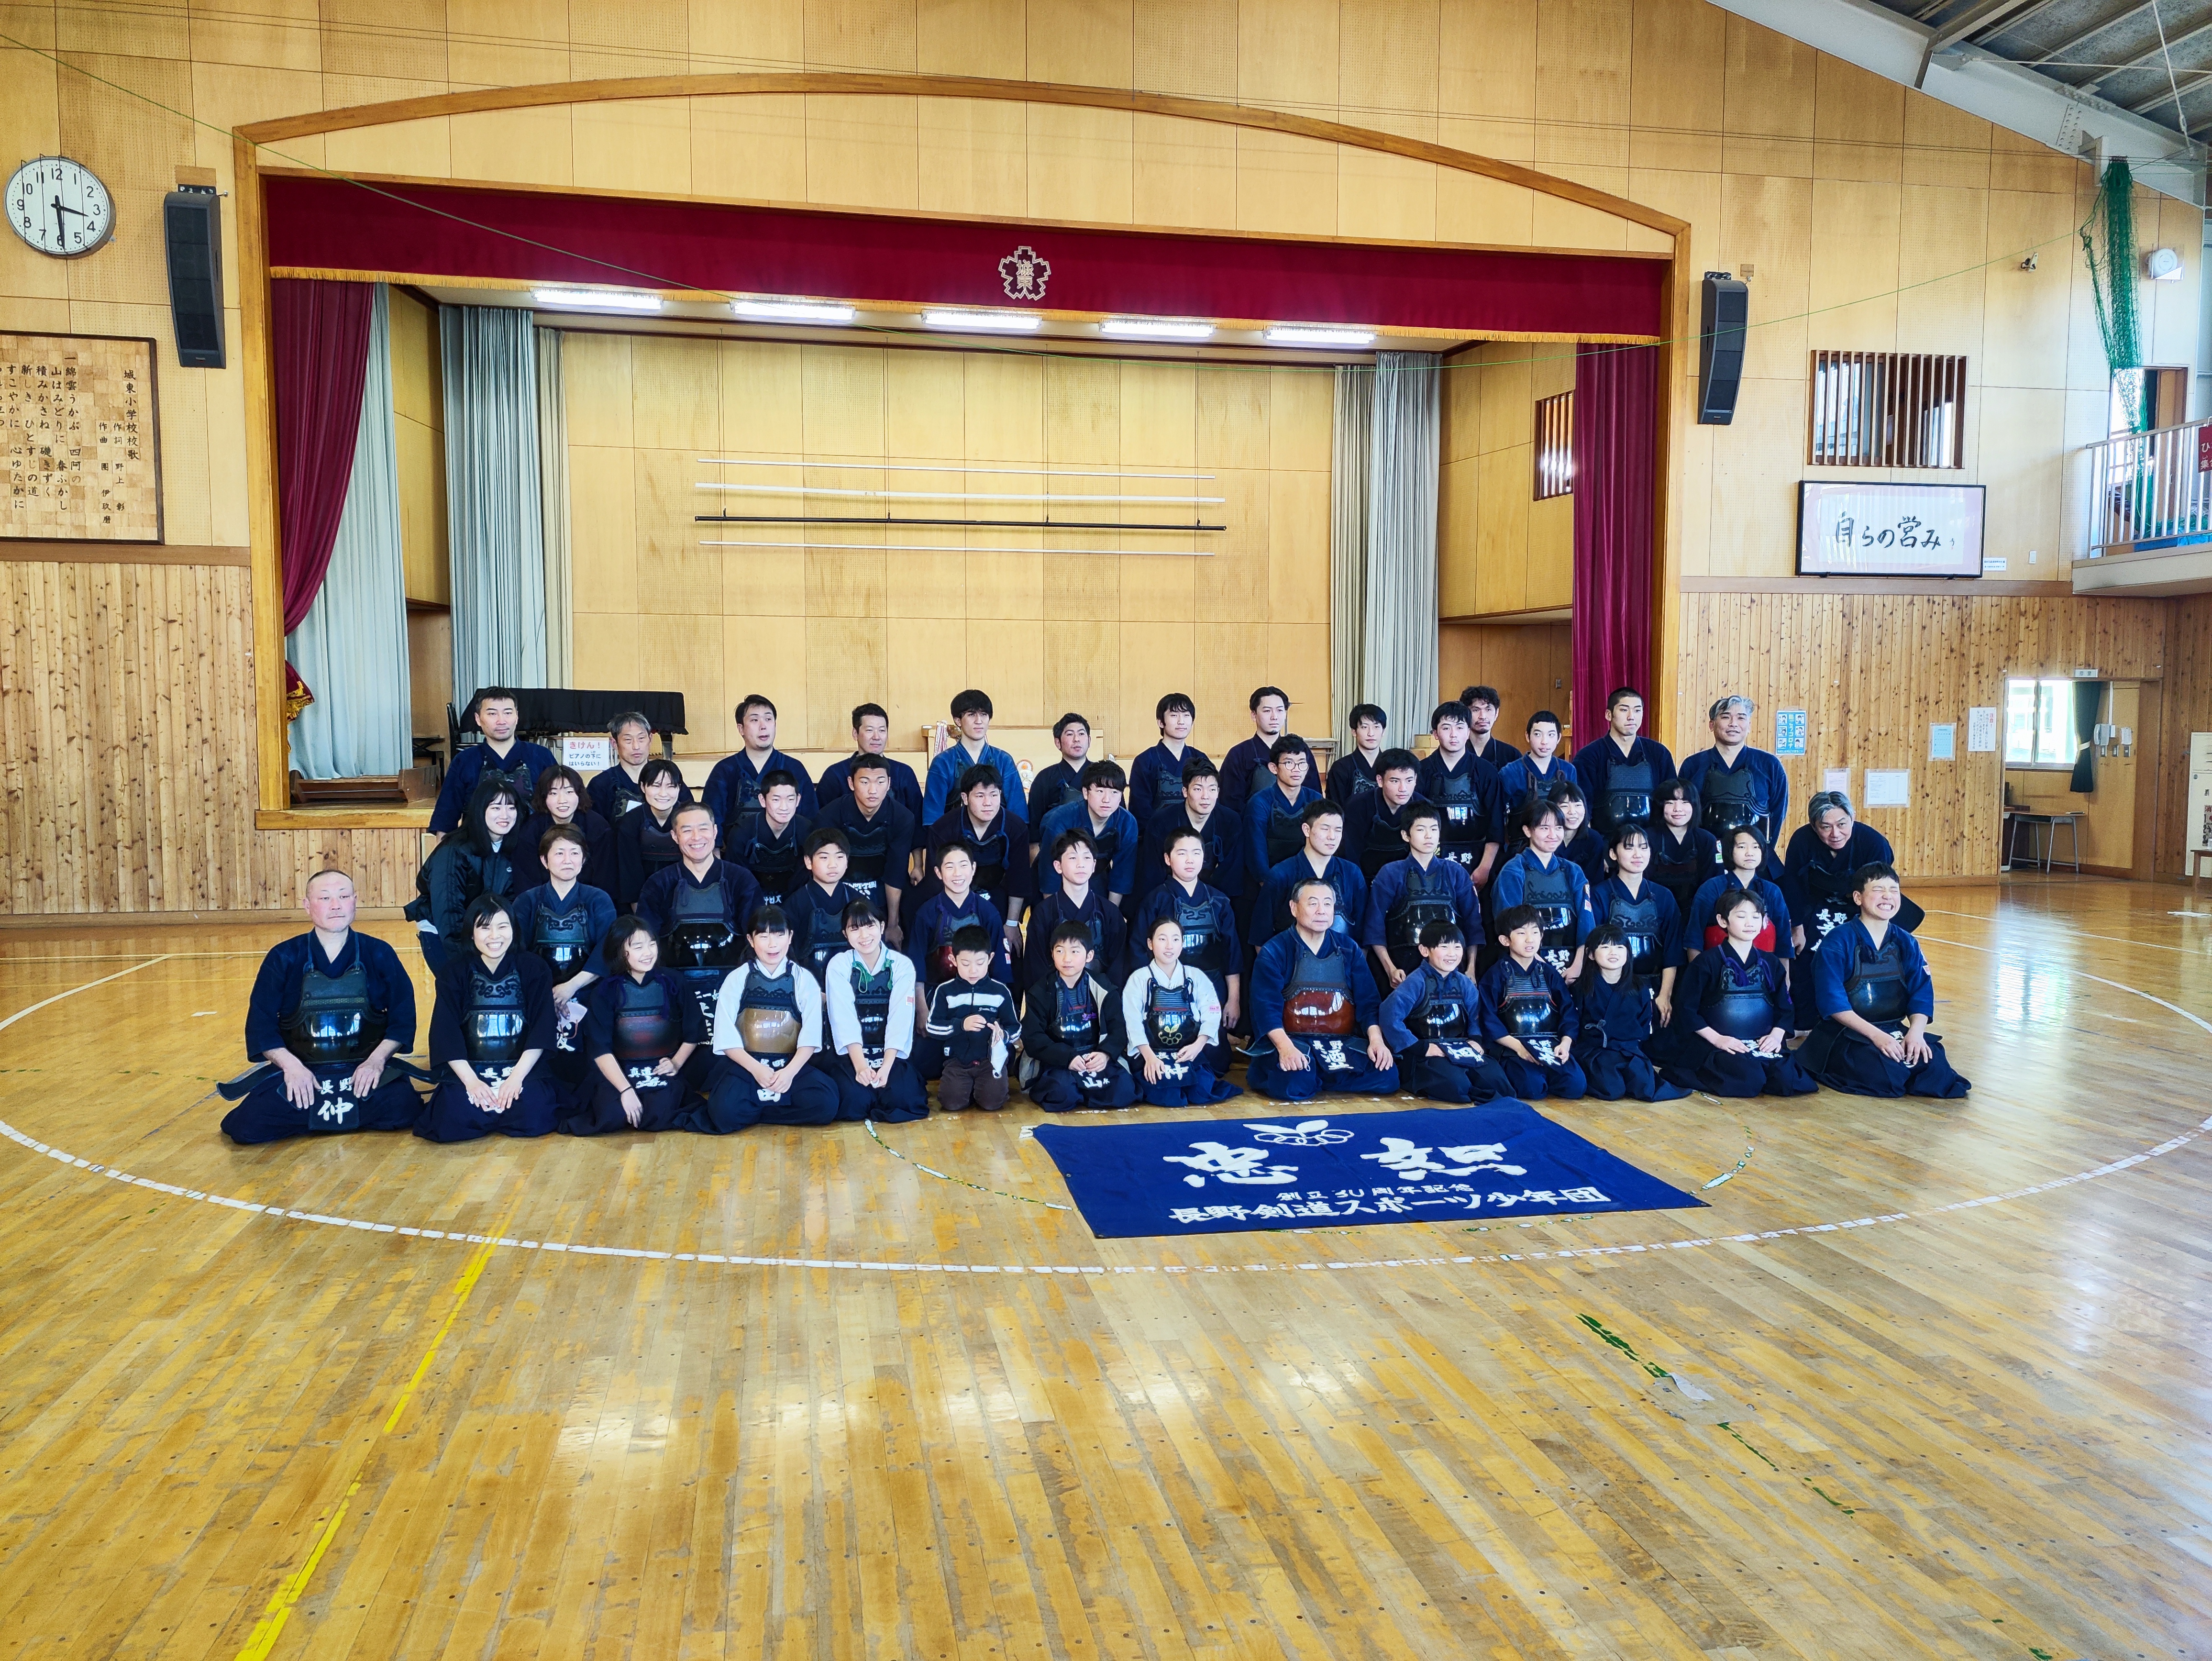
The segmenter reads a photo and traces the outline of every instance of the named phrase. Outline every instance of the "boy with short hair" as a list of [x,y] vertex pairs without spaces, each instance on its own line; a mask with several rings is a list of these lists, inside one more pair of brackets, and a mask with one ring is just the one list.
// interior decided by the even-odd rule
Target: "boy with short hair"
[[1346,809],[1344,848],[1371,884],[1383,867],[1407,856],[1406,832],[1413,806],[1422,800],[1417,791],[1419,761],[1410,749],[1394,748],[1380,752],[1376,760],[1376,788],[1358,794]]
[[1539,709],[1529,717],[1526,728],[1527,751],[1500,770],[1500,781],[1506,807],[1510,812],[1531,794],[1547,793],[1558,782],[1580,785],[1571,762],[1557,755],[1562,735],[1559,716],[1550,709]]
[[1510,1080],[1480,1042],[1480,997],[1474,983],[1463,971],[1467,940],[1458,924],[1436,920],[1424,925],[1416,941],[1419,961],[1413,971],[1401,976],[1382,1007],[1382,1028],[1396,1059],[1401,1086],[1415,1096],[1454,1104],[1479,1104],[1513,1095]]
[[1235,1030],[1240,1021],[1243,983],[1239,936],[1232,900],[1203,879],[1208,849],[1201,832],[1185,827],[1169,835],[1163,859],[1169,879],[1145,893],[1131,920],[1130,953],[1133,959],[1145,950],[1154,924],[1164,917],[1174,917],[1182,933],[1179,960],[1207,978],[1221,1007],[1223,1031]]
[[1092,945],[1082,924],[1068,922],[1054,926],[1049,939],[1047,973],[1030,983],[1020,1034],[1022,1050],[1036,1067],[1026,1086],[1033,1102],[1048,1111],[1115,1109],[1132,1105],[1138,1097],[1134,1082],[1121,1059],[1127,1041],[1121,1002],[1089,967]]
[[[1676,777],[1675,762],[1666,746],[1642,733],[1646,705],[1638,689],[1626,685],[1614,688],[1606,701],[1607,728],[1577,751],[1571,760],[1579,786],[1589,794],[1592,820],[1601,835],[1607,835],[1616,824],[1631,819],[1649,823],[1652,815],[1654,794],[1662,784]],[[1577,715],[1578,733],[1586,716]]]
[[809,833],[800,848],[804,877],[781,904],[793,929],[794,958],[819,979],[831,958],[846,947],[845,916],[853,902],[865,897],[845,879],[849,864],[849,845],[842,832],[824,826]]
[[1478,684],[1462,688],[1459,701],[1468,709],[1470,733],[1468,748],[1474,756],[1500,773],[1505,765],[1521,757],[1522,752],[1507,742],[1493,736],[1493,728],[1503,705],[1496,688]]
[[1353,740],[1353,749],[1328,769],[1324,794],[1348,811],[1357,798],[1376,788],[1379,759],[1388,726],[1388,714],[1375,703],[1358,703],[1347,714],[1347,721]]
[[1340,854],[1343,836],[1343,809],[1326,798],[1317,798],[1307,805],[1297,818],[1302,842],[1300,849],[1270,870],[1260,904],[1253,909],[1247,938],[1255,952],[1277,933],[1296,926],[1290,899],[1297,884],[1315,877],[1329,884],[1335,896],[1334,929],[1350,935],[1359,928],[1365,916],[1369,885],[1358,867]]
[[1252,1027],[1260,1040],[1246,1073],[1248,1088],[1278,1100],[1304,1101],[1328,1091],[1387,1095],[1400,1088],[1395,1060],[1380,1026],[1380,1001],[1363,952],[1348,934],[1334,927],[1335,891],[1326,881],[1309,876],[1297,882],[1289,902],[1296,923],[1268,941],[1259,952],[1251,980]]
[[1407,811],[1407,857],[1384,867],[1369,889],[1362,916],[1361,940],[1371,954],[1382,986],[1394,990],[1430,956],[1421,943],[1431,928],[1448,925],[1459,930],[1460,951],[1463,957],[1466,940],[1480,929],[1480,903],[1462,867],[1440,856],[1443,812],[1431,803],[1413,803]]
[[763,694],[750,693],[736,706],[735,715],[741,738],[739,748],[716,763],[701,794],[701,800],[713,809],[728,839],[741,842],[750,835],[750,821],[762,812],[760,800],[764,776],[778,768],[790,774],[799,791],[798,812],[811,819],[819,809],[811,777],[801,764],[776,749],[777,714],[775,703]]
[[1792,1023],[1792,1004],[1783,961],[1756,943],[1770,922],[1761,895],[1751,889],[1734,886],[1717,901],[1715,916],[1724,934],[1717,945],[1700,953],[1680,980],[1662,1062],[1671,1083],[1723,1098],[1807,1095],[1819,1086],[1785,1047]]
[[1495,769],[1469,749],[1471,715],[1466,703],[1449,702],[1437,705],[1432,715],[1431,731],[1438,746],[1419,765],[1417,783],[1419,794],[1443,810],[1443,855],[1463,867],[1478,890],[1488,884],[1502,842],[1500,790]]
[[1166,848],[1175,836],[1187,830],[1199,836],[1206,851],[1203,880],[1233,900],[1246,891],[1245,835],[1243,817],[1222,802],[1222,783],[1217,768],[1202,755],[1194,752],[1185,763],[1179,800],[1163,805],[1144,825],[1138,864],[1138,892],[1143,896],[1162,881]]
[[[1081,830],[1092,842],[1109,901],[1118,908],[1127,897],[1134,884],[1139,829],[1134,817],[1121,805],[1125,782],[1121,768],[1111,761],[1088,764],[1081,773],[1079,798],[1059,806],[1048,815],[1038,834],[1048,847],[1070,830]],[[1038,870],[1034,885],[1040,896],[1054,885],[1042,869]]]
[[710,1135],[728,1135],[756,1124],[817,1125],[830,1123],[837,1115],[838,1093],[829,1075],[810,1064],[822,1045],[822,994],[815,978],[790,961],[791,932],[781,908],[764,904],[755,907],[745,923],[751,959],[728,972],[716,1001],[712,1043],[724,1062],[704,1102],[677,1116],[675,1127]]
[[1851,881],[1857,916],[1831,931],[1813,955],[1814,1001],[1822,1018],[1799,1056],[1820,1082],[1844,1092],[1893,1098],[1909,1094],[1953,1100],[1967,1096],[1972,1085],[1950,1065],[1939,1037],[1926,1031],[1934,1009],[1933,987],[1923,954],[1911,934],[1895,921],[1904,902],[1898,873],[1887,862],[1873,862],[1858,869]]
[[911,766],[887,757],[890,721],[882,705],[871,702],[856,705],[851,714],[851,727],[856,745],[853,755],[827,768],[817,784],[817,802],[823,813],[851,790],[851,776],[855,765],[870,756],[880,761],[890,775],[890,797],[919,824],[922,820],[923,789]]
[[829,959],[823,974],[833,1055],[827,1064],[839,1094],[840,1118],[898,1123],[926,1116],[929,1110],[925,1087],[909,1058],[915,1046],[916,982],[911,962],[887,945],[883,917],[867,900],[855,900],[847,906],[842,922],[846,948]]
[[1571,1053],[1578,1030],[1578,1013],[1564,981],[1541,954],[1546,933],[1543,919],[1533,905],[1514,904],[1504,906],[1495,921],[1496,937],[1504,952],[1481,978],[1483,1036],[1489,1041],[1517,1097],[1534,1103],[1548,1095],[1562,1099],[1576,1099],[1586,1093],[1588,1080]]
[[1129,770],[1129,808],[1140,826],[1149,828],[1155,816],[1178,800],[1186,775],[1186,770],[1192,759],[1206,760],[1205,754],[1187,743],[1195,721],[1195,704],[1187,693],[1171,692],[1162,697],[1156,704],[1156,722],[1161,735],[1159,742],[1138,756]]
[[903,940],[902,910],[916,829],[914,817],[895,795],[896,776],[883,757],[865,752],[837,765],[846,770],[844,792],[827,804],[817,823],[817,830],[835,830],[843,837],[849,855],[845,879],[856,895],[872,901],[884,921],[885,939],[896,948]]
[[805,879],[800,867],[801,848],[814,826],[799,812],[801,796],[797,778],[783,768],[772,768],[759,779],[758,812],[741,817],[723,827],[722,856],[750,872],[767,901],[779,904]]
[[448,764],[428,828],[441,837],[460,826],[466,808],[489,773],[498,773],[514,786],[518,802],[531,801],[538,776],[558,764],[557,757],[546,747],[514,737],[519,722],[519,703],[514,691],[499,685],[481,688],[475,696],[475,721],[484,741],[461,748]]
[[971,1105],[993,1113],[1006,1106],[1011,1089],[1006,1070],[1010,1032],[1018,1031],[1012,992],[989,972],[1000,961],[993,934],[971,926],[958,928],[948,941],[955,974],[933,989],[926,1025],[932,1052],[921,1072],[939,1083],[939,1105],[944,1112],[958,1112]]
[[[1078,712],[1067,712],[1054,724],[1053,733],[1060,759],[1036,772],[1028,784],[1026,809],[1022,815],[1040,843],[1048,839],[1042,824],[1052,811],[1078,800],[1091,740],[1091,730],[1086,719]],[[1033,863],[1042,849],[1033,847],[1031,854]]]
[[[1290,700],[1282,689],[1270,685],[1256,688],[1248,700],[1255,730],[1254,736],[1231,748],[1219,767],[1225,806],[1243,816],[1249,798],[1269,784],[1267,773],[1276,742],[1285,734]],[[1307,782],[1317,785],[1321,776],[1317,763],[1302,739],[1293,739],[1307,754]]]
[[927,991],[955,974],[951,946],[952,937],[963,928],[983,928],[999,945],[990,966],[1002,978],[1007,974],[1006,928],[996,907],[973,889],[975,864],[973,850],[965,843],[955,839],[934,849],[936,891],[918,910],[907,935],[906,953],[914,962]]
[[927,775],[919,824],[933,826],[947,811],[966,774],[975,766],[988,766],[1000,776],[1004,808],[1013,818],[1027,822],[1025,794],[1017,764],[1008,752],[986,742],[994,715],[992,701],[983,691],[970,687],[957,694],[951,702],[951,715],[959,736],[932,761]]
[[1112,897],[1101,891],[1095,880],[1100,861],[1091,837],[1080,829],[1067,829],[1054,837],[1048,853],[1054,879],[1050,891],[1041,897],[1028,915],[1019,980],[1034,986],[1049,974],[1052,944],[1063,925],[1082,929],[1091,952],[1085,965],[1086,972],[1111,975],[1124,950],[1126,932],[1121,912]]
[[1226,1077],[1227,1056],[1220,1043],[1221,1013],[1210,981],[1181,962],[1182,930],[1172,915],[1157,917],[1145,942],[1145,958],[1125,982],[1121,999],[1126,1041],[1144,1101],[1152,1106],[1209,1105],[1238,1093]]
[[1271,748],[1267,764],[1273,782],[1253,794],[1245,804],[1247,872],[1264,882],[1266,874],[1299,851],[1303,842],[1300,828],[1301,816],[1311,803],[1323,800],[1321,792],[1312,786],[1312,755],[1303,739],[1291,733],[1278,739]]
[[[1028,861],[1029,830],[1022,819],[1006,806],[1003,781],[994,769],[981,764],[969,768],[957,781],[957,800],[927,830],[927,857],[933,871],[938,850],[951,843],[959,843],[968,847],[975,866],[974,884],[1005,922],[1011,951],[1031,883]],[[923,900],[936,891],[934,881],[926,879],[921,885]]]
[[[1651,1102],[1684,1098],[1689,1092],[1660,1076],[1649,1051],[1662,1023],[1660,1007],[1652,992],[1635,971],[1631,938],[1619,924],[1607,922],[1601,924],[1588,940],[1589,964],[1577,986],[1580,1042],[1575,1054],[1586,1075],[1589,1095],[1599,1099]],[[1622,828],[1622,833],[1638,830],[1632,824]]]

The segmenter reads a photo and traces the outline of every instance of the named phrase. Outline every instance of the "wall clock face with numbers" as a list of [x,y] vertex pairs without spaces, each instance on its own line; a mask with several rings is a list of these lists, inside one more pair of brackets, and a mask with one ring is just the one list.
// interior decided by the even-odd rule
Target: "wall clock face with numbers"
[[94,173],[82,163],[63,157],[42,157],[22,163],[8,180],[3,199],[9,222],[22,240],[41,252],[61,259],[89,254],[105,244],[114,228],[115,210],[111,194]]

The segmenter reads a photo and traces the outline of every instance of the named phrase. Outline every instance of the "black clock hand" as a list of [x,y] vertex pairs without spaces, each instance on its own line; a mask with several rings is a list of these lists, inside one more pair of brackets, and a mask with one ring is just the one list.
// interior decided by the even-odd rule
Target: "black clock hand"
[[57,198],[53,204],[59,212],[70,214],[78,216],[88,216],[86,211],[70,207],[62,203]]

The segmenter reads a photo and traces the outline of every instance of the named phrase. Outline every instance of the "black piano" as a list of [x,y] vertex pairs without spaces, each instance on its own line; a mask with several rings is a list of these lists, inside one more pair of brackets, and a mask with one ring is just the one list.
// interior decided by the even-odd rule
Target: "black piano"
[[[672,737],[686,733],[684,697],[681,692],[570,689],[515,689],[519,714],[518,737],[539,743],[568,733],[605,733],[614,716],[632,710],[644,715],[660,740],[664,755],[673,755]],[[473,697],[458,717],[448,704],[450,752],[456,755],[464,740],[473,743],[480,737],[476,725],[477,700]]]

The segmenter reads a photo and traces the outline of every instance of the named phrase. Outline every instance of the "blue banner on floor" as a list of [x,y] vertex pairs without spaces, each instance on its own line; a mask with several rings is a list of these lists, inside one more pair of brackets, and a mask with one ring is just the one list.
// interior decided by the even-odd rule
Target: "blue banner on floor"
[[1086,1222],[1101,1238],[1338,1226],[1523,1218],[1538,1215],[1703,1207],[1706,1202],[1647,1174],[1520,1103],[1482,1107],[1256,1119],[1124,1123],[1097,1127],[1042,1124],[1033,1134],[1060,1170]]

